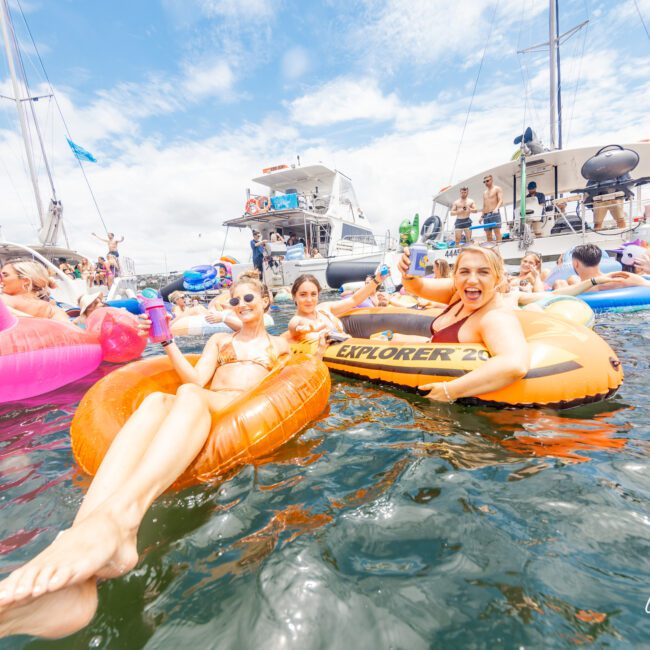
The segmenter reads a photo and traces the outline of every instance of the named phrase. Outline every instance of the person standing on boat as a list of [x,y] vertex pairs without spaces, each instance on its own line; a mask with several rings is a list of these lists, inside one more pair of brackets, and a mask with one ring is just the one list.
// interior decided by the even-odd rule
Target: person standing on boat
[[92,235],[101,241],[107,243],[108,247],[108,255],[113,255],[116,259],[119,258],[118,244],[124,242],[124,235],[118,241],[115,237],[114,233],[110,232],[107,233],[108,239],[104,239],[93,232]]
[[260,274],[260,277],[263,277],[263,263],[264,255],[263,251],[266,241],[261,239],[261,233],[258,231],[253,231],[253,237],[250,243],[252,251],[252,259],[254,267]]
[[456,247],[460,247],[461,238],[464,233],[466,245],[471,243],[471,238],[470,229],[472,225],[471,214],[478,212],[475,202],[468,195],[468,187],[460,187],[460,198],[453,202],[451,209],[451,214],[456,216],[455,226],[455,243]]
[[[542,234],[542,227],[541,214],[543,213],[546,200],[545,194],[537,191],[537,183],[534,181],[530,181],[527,186],[526,205],[528,214],[528,209],[533,209],[534,214],[530,216],[530,220],[527,216],[527,220],[531,225],[534,235],[539,236]],[[533,208],[528,208],[529,204],[529,201],[534,204],[536,200],[538,205],[542,207],[540,208],[536,206],[537,209]]]
[[493,241],[493,234],[499,244],[502,240],[500,207],[501,208],[503,204],[503,192],[501,187],[494,185],[492,175],[488,175],[482,180],[486,187],[483,196],[483,205],[480,223],[484,224],[487,241]]

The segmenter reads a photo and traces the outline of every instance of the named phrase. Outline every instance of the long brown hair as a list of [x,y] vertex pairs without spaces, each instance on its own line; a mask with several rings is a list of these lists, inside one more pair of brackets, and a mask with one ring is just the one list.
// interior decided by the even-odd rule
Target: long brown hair
[[295,280],[292,286],[291,290],[291,294],[294,299],[296,295],[302,284],[306,282],[310,282],[315,285],[319,293],[321,292],[321,288],[320,284],[318,280],[314,275],[310,274],[302,274]]

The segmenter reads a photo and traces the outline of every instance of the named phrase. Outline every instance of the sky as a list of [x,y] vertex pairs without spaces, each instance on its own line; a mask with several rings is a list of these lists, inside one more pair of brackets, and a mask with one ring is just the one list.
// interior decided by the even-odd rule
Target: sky
[[[544,0],[311,0],[151,0],[95,2],[84,0],[10,0],[13,22],[32,96],[51,93],[27,31],[28,26],[56,97],[34,103],[72,246],[94,259],[106,249],[91,233],[104,236],[104,227],[125,238],[120,252],[133,258],[140,273],[180,270],[210,262],[224,252],[248,262],[250,232],[230,230],[226,242],[223,221],[243,214],[246,188],[262,193],[250,180],[270,165],[319,162],[342,171],[352,179],[360,205],[377,233],[396,232],[401,219],[430,215],[432,198],[442,187],[507,161],[515,150],[512,139],[530,124],[548,144],[548,54],[517,52],[548,39],[548,3]],[[631,142],[650,137],[650,35],[650,0],[561,1],[559,21],[562,32],[587,19],[590,24],[565,43],[561,49],[564,147]],[[0,237],[10,241],[35,242],[37,218],[13,102],[3,98],[0,102]],[[94,154],[98,163],[83,163],[83,173],[67,145],[58,105],[72,140]],[[0,62],[0,95],[14,97],[5,59]]]

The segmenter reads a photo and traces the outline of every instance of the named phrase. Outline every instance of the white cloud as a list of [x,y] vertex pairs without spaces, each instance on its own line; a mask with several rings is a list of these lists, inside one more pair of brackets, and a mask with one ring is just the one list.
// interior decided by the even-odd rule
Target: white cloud
[[293,81],[298,79],[304,75],[310,68],[310,61],[308,52],[302,47],[297,46],[289,49],[283,54],[281,66],[283,76],[288,80]]
[[222,60],[218,60],[209,66],[204,62],[199,65],[187,66],[185,70],[185,77],[182,81],[181,87],[185,93],[190,95],[192,99],[196,100],[208,96],[225,96],[232,88],[234,81],[234,75],[228,63]]

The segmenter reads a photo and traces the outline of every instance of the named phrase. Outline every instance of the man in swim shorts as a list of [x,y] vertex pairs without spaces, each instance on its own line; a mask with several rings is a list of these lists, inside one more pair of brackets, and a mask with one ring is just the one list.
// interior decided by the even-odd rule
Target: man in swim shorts
[[497,243],[502,242],[500,208],[503,204],[503,193],[502,188],[493,184],[493,179],[492,175],[488,175],[482,180],[486,187],[483,196],[483,203],[482,214],[480,222],[487,226],[485,229],[486,237],[488,242],[493,241],[495,235]]
[[455,226],[455,243],[456,247],[460,247],[461,238],[464,233],[466,245],[471,243],[471,238],[470,229],[472,225],[471,214],[478,211],[474,201],[468,197],[468,187],[460,187],[460,198],[453,202],[451,209],[451,214],[456,216]]

